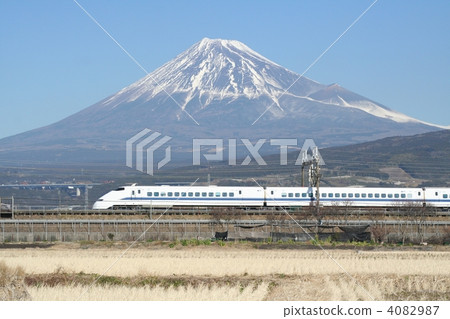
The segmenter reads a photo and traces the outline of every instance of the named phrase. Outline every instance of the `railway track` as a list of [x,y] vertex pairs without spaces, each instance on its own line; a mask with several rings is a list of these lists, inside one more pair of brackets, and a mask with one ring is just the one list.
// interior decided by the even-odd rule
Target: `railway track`
[[[249,209],[243,208],[215,208],[201,207],[181,208],[175,207],[169,208],[135,209],[97,210],[88,209],[84,210],[73,210],[62,208],[23,208],[14,210],[14,213],[10,212],[2,212],[2,218],[26,219],[41,218],[59,218],[63,219],[74,218],[91,218],[95,219],[121,217],[121,219],[126,217],[151,219],[155,216],[163,215],[173,219],[180,218],[184,219],[195,216],[197,218],[229,219],[244,218],[242,217],[271,219],[284,214],[288,218],[288,214],[296,218],[306,218],[306,216],[314,216],[316,212],[315,208],[289,208],[284,210],[279,208],[265,208],[257,209],[253,208]],[[426,208],[425,210],[410,212],[412,211],[390,208],[334,208],[327,207],[322,210],[323,216],[334,216],[337,218],[358,219],[366,217],[369,219],[397,219],[403,217],[406,219],[408,215],[414,214],[417,217],[431,219],[442,218],[444,219],[450,217],[450,211],[432,208]]]
[[[256,220],[225,220],[197,219],[175,220],[177,219],[114,219],[59,219],[35,219],[21,220],[15,219],[13,220],[10,219],[6,220],[0,220],[0,225],[30,225],[34,224],[63,225],[70,225],[74,224],[87,225],[139,225],[171,224],[175,225],[196,224],[200,224],[215,225],[219,224],[226,225],[232,225],[238,227],[243,227],[278,226],[286,227],[293,226],[304,226],[308,227],[318,225],[317,220],[310,219],[304,220],[288,220],[278,221]],[[333,226],[337,227],[342,226],[385,225],[417,225],[419,222],[408,220],[371,220],[367,219],[351,220],[328,219],[320,221],[320,226]],[[426,226],[450,226],[450,220],[436,221],[437,220],[429,221],[421,221],[420,224]]]

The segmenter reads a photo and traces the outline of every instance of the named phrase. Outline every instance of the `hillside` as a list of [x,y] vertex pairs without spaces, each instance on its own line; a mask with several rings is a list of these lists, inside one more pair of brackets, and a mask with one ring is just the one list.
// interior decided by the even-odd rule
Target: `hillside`
[[[348,186],[352,185],[375,186],[450,186],[450,129],[434,132],[404,137],[391,137],[371,142],[339,147],[325,148],[320,151],[326,165],[322,167],[322,185],[337,186]],[[213,181],[222,184],[242,183],[250,185],[254,184],[253,178],[257,179],[259,183],[270,185],[300,185],[300,177],[301,167],[294,164],[299,155],[298,151],[288,153],[288,165],[283,166],[279,165],[279,154],[263,157],[268,165],[264,166],[255,165],[253,161],[249,166],[230,166],[226,163],[212,164],[208,167],[177,169],[164,175],[167,180],[170,176],[197,175],[204,180],[208,173]]]
[[[439,126],[427,123],[410,117],[335,84],[322,84],[293,72],[266,58],[239,41],[205,38],[195,44],[146,76],[116,93],[56,123],[0,140],[0,161],[11,160],[22,165],[36,165],[44,163],[123,163],[126,141],[145,128],[171,137],[172,159],[189,163],[193,138],[236,138],[261,139],[293,137],[304,139],[312,136],[320,147],[338,146],[370,141],[390,136],[409,135],[440,130]],[[246,150],[242,144],[237,144],[239,154]],[[262,148],[260,154],[269,154],[268,149]]]
[[[326,164],[322,168],[322,186],[348,186],[352,185],[369,186],[429,186],[450,187],[450,129],[436,132],[404,137],[393,137],[371,142],[342,147],[327,148],[319,150]],[[263,157],[268,164],[264,166],[255,165],[254,159],[248,166],[239,165],[231,166],[224,162],[211,162],[209,166],[194,166],[169,168],[159,171],[153,176],[119,165],[103,164],[83,166],[71,165],[54,165],[50,164],[45,167],[36,168],[11,166],[0,168],[0,184],[55,183],[100,183],[89,191],[89,203],[92,204],[94,200],[110,190],[122,185],[133,183],[146,184],[189,184],[197,180],[196,185],[208,184],[208,174],[211,184],[221,185],[242,185],[255,186],[255,179],[260,185],[281,186],[301,186],[300,167],[294,164],[300,152],[296,151],[288,153],[288,165],[279,166],[279,154]],[[64,205],[85,205],[83,196],[73,198],[70,191],[42,190],[36,189],[32,190],[0,187],[1,197],[15,196],[16,203],[31,205],[56,205],[60,203]],[[237,160],[237,164],[242,164],[242,160]]]

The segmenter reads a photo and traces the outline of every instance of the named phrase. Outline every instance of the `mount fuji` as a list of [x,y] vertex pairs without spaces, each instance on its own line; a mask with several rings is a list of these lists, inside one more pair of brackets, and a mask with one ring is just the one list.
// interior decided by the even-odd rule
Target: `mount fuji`
[[350,91],[336,84],[324,85],[293,72],[271,61],[238,41],[205,38],[145,77],[91,106],[54,124],[9,137],[0,140],[0,158],[21,159],[50,162],[90,162],[95,161],[124,162],[125,141],[146,127],[172,137],[172,151],[188,154],[192,151],[192,138],[250,139],[295,138],[301,140],[312,137],[320,147],[354,144],[392,136],[417,134],[437,130],[441,127],[414,119]]

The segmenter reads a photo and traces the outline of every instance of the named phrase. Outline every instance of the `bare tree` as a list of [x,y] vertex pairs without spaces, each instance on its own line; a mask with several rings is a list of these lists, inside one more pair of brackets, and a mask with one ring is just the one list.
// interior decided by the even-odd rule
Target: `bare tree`
[[409,229],[409,239],[412,240],[416,234],[419,238],[419,242],[423,244],[424,238],[424,228],[428,213],[428,208],[424,206],[422,202],[401,202],[393,206],[394,209],[396,209],[396,219],[398,222],[398,228],[401,235],[403,245],[408,237],[408,227]]

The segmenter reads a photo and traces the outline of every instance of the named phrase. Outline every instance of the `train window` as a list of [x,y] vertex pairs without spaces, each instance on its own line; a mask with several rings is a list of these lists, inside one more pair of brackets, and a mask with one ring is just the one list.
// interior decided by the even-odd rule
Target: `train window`
[[[418,192],[418,196],[422,195],[421,194],[421,192]],[[437,196],[437,193],[436,194]]]
[[215,196],[218,197],[220,197],[220,192],[216,192]]
[[171,197],[173,196],[173,193],[172,192],[168,192],[168,196]]
[[306,193],[302,193],[302,197],[305,197],[303,198],[307,197],[307,194]]
[[308,196],[311,198],[313,198],[313,193],[308,193]]
[[394,195],[395,198],[399,198],[401,196],[398,194],[394,194]]
[[181,197],[186,197],[186,192],[181,192]]
[[176,197],[179,197],[180,196],[180,192],[176,192],[174,193]]
[[401,194],[401,198],[406,198],[406,194]]
[[327,193],[326,195],[326,193],[323,193],[321,194],[322,198],[326,198]]
[[380,194],[379,193],[375,193],[375,198],[380,198]]
[[[438,192],[435,192],[435,195],[438,196]],[[419,194],[420,196],[420,193]]]
[[407,193],[407,198],[412,198],[412,194],[410,192],[408,195]]
[[214,193],[213,192],[209,192],[208,195],[210,197],[214,197]]
[[230,192],[229,195],[229,197],[234,197],[234,192]]
[[346,198],[346,193],[343,193],[340,195],[344,198]]
[[274,191],[271,191],[271,195],[275,194],[274,193]]
[[348,196],[349,198],[353,198],[353,193],[349,193]]
[[242,193],[241,189],[240,191],[239,189],[239,195],[243,194]]
[[371,193],[369,193],[368,196],[368,198],[373,198],[373,194]]
[[360,194],[359,193],[355,193],[355,198],[360,198]]
[[227,197],[227,193],[225,192],[223,192],[222,195],[222,197]]
[[443,198],[446,199],[448,198],[448,194],[443,194]]
[[154,192],[154,196],[157,197],[159,196],[159,192]]
[[294,195],[293,193],[288,193],[288,197],[292,198]]
[[147,192],[147,196],[151,197],[152,196],[152,192]]
[[383,198],[386,198],[386,194],[382,193],[384,194],[381,194],[382,199]]
[[200,192],[195,192],[195,197],[200,197]]
[[116,189],[114,190],[116,191],[123,191],[126,189],[124,187],[120,187]]
[[339,193],[335,193],[335,197],[338,198],[340,197],[340,194]]
[[388,198],[393,198],[393,194],[388,194]]
[[135,191],[133,189],[132,194],[133,195],[135,195]]
[[141,190],[138,190],[138,194],[141,194]]
[[287,195],[286,193],[282,193],[281,195],[283,198],[288,196]]
[[165,197],[166,195],[166,193],[165,192],[161,192],[161,197]]
[[191,197],[193,197],[193,192],[188,192],[188,196]]
[[328,197],[333,198],[333,194],[332,193],[328,193]]
[[366,198],[367,196],[367,194],[366,193],[362,193],[361,196],[362,198]]
[[207,197],[207,192],[202,192],[202,197]]

